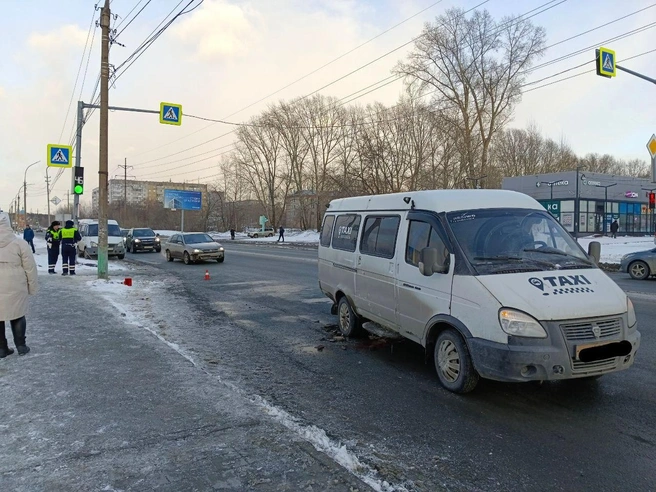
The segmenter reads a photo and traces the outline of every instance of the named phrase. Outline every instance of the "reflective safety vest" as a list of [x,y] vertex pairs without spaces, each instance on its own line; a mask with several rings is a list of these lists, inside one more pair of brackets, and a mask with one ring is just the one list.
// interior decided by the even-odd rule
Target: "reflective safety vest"
[[63,239],[73,239],[75,238],[75,234],[78,230],[75,228],[64,228],[59,231],[60,233],[60,237]]
[[56,231],[54,230],[49,230],[50,235],[53,241],[59,241],[61,238],[61,230]]

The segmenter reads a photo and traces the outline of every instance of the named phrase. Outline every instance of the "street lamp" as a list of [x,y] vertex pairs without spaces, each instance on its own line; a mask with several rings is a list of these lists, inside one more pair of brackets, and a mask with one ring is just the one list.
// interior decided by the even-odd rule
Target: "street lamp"
[[607,205],[608,187],[612,187],[617,185],[617,183],[612,183],[614,184],[604,185],[594,185],[597,187],[604,188],[605,192],[604,206],[603,225],[603,232],[604,236],[607,232],[606,223]]
[[540,184],[544,184],[549,186],[550,188],[550,200],[553,201],[553,186],[560,182],[562,180],[556,180],[558,181],[553,181],[549,182],[541,181]]
[[26,194],[27,186],[26,179],[27,171],[32,167],[37,164],[41,162],[40,160],[31,164],[25,169],[24,176],[23,188],[24,198],[23,202],[24,204],[24,208],[25,214],[24,212],[25,225],[27,225],[27,211]]

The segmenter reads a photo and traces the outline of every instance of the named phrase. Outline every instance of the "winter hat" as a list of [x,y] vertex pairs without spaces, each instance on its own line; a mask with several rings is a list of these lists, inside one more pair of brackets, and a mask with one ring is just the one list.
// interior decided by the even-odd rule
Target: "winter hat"
[[11,231],[12,230],[11,226],[11,222],[8,214],[4,212],[0,212],[0,229],[10,230]]
[[54,229],[55,226],[61,226],[61,223],[58,221],[53,221],[50,226],[50,229]]
[[67,220],[65,224],[66,229],[67,228],[70,228],[74,226],[74,222],[71,220]]

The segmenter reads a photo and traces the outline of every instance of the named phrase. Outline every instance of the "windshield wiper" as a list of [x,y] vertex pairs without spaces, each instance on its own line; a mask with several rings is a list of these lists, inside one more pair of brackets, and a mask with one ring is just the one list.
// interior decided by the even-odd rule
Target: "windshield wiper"
[[556,255],[563,256],[575,259],[583,262],[587,264],[592,265],[593,263],[588,260],[565,252],[560,250],[549,248],[528,248],[522,250],[525,252],[536,252],[546,254]]
[[474,260],[479,261],[522,261],[525,259],[524,258],[516,256],[500,255],[496,255],[498,256],[492,256],[488,257],[484,256],[478,256],[473,258]]

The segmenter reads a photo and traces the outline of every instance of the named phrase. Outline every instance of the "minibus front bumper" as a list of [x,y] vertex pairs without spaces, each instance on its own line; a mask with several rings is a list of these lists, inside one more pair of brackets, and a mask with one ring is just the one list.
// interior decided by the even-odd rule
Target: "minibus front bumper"
[[635,328],[625,335],[625,317],[612,320],[619,324],[620,328],[619,336],[604,336],[608,331],[599,332],[599,326],[605,327],[610,326],[611,319],[597,320],[585,320],[574,323],[555,322],[541,323],[549,335],[544,339],[509,337],[509,344],[504,344],[478,338],[471,338],[467,340],[475,368],[482,377],[500,381],[519,381],[556,380],[597,376],[625,369],[634,363],[636,353],[640,345],[641,335]]

